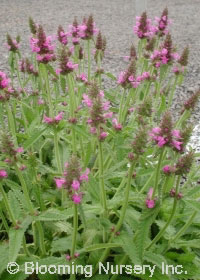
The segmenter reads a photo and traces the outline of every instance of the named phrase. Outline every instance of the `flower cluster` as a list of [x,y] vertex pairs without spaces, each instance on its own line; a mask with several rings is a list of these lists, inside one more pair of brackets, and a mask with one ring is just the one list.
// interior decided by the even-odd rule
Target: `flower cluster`
[[81,185],[84,181],[88,182],[88,176],[90,172],[90,171],[87,167],[86,171],[81,174],[81,170],[78,159],[76,156],[72,156],[69,163],[65,163],[65,169],[63,178],[55,178],[55,180],[57,188],[65,188],[68,192],[68,194],[72,201],[76,204],[80,204],[82,200],[83,194],[84,193],[80,191]]
[[134,33],[141,39],[146,38],[150,38],[154,36],[154,35],[158,30],[158,28],[157,27],[152,25],[152,23],[151,19],[147,18],[147,15],[145,11],[140,17],[136,17],[136,24],[133,29]]
[[160,127],[156,127],[151,130],[150,135],[159,147],[168,146],[172,147],[177,151],[182,151],[182,146],[183,142],[179,140],[182,140],[181,133],[179,130],[173,130],[172,127],[172,121],[171,116],[169,112],[166,112],[163,117]]
[[54,118],[48,117],[45,115],[44,116],[44,122],[48,124],[58,124],[63,118],[64,114],[65,113],[61,112],[56,116]]
[[18,161],[18,157],[17,157],[19,154],[24,152],[24,148],[22,147],[15,148],[15,146],[11,138],[11,136],[5,133],[4,132],[1,136],[1,151],[5,158],[4,162],[5,162],[9,164],[13,164],[14,162]]
[[160,37],[164,36],[164,35],[168,34],[169,30],[168,29],[169,24],[171,24],[171,20],[169,20],[168,15],[168,10],[169,9],[165,8],[162,13],[161,17],[159,18],[160,17],[155,17],[155,21],[157,22],[158,28],[158,33]]
[[64,45],[67,45],[68,43],[68,38],[69,34],[65,32],[64,31],[63,27],[60,25],[59,25],[57,33],[57,37],[59,42]]
[[0,89],[3,89],[8,87],[9,85],[9,80],[4,72],[0,71]]
[[34,70],[34,66],[33,65],[29,60],[27,57],[26,59],[22,59],[19,63],[20,71],[23,73],[33,74],[34,76],[38,76],[38,71]]
[[79,37],[85,40],[87,40],[92,39],[95,34],[97,34],[98,30],[96,27],[96,25],[93,19],[93,16],[91,15],[87,18],[89,19],[83,19],[83,20],[82,24],[78,26],[78,33]]
[[14,52],[18,51],[19,47],[20,38],[18,35],[17,38],[13,40],[9,34],[7,34],[7,46],[8,50]]
[[178,61],[180,58],[179,54],[175,52],[173,52],[172,41],[171,36],[172,35],[168,34],[164,43],[161,49],[162,50],[154,50],[154,51],[150,57],[154,66],[157,68],[159,68],[162,64],[166,64],[170,63],[174,61]]
[[200,96],[200,90],[197,90],[196,92],[192,94],[192,95],[189,99],[184,102],[184,107],[183,111],[186,110],[190,110],[194,109],[195,106]]
[[119,84],[124,88],[136,88],[145,80],[150,80],[151,78],[150,73],[148,72],[144,72],[140,75],[136,76],[136,72],[135,63],[136,62],[132,61],[127,70],[122,72],[120,72],[117,82]]
[[72,42],[74,45],[78,45],[80,41],[79,30],[79,26],[76,18],[74,18],[73,24],[69,26],[70,30],[70,32],[69,32],[72,37]]
[[136,50],[134,45],[132,44],[130,48],[130,55],[128,56],[124,56],[124,60],[126,61],[130,61],[135,60],[137,59],[137,55]]
[[106,38],[104,37],[102,37],[101,33],[99,30],[97,37],[95,47],[96,48],[94,56],[96,62],[98,61],[98,57],[101,61],[103,59],[106,47]]
[[8,177],[8,175],[6,171],[2,169],[0,171],[0,180]]
[[107,119],[112,118],[113,113],[109,112],[110,106],[110,102],[105,100],[104,97],[104,92],[100,90],[99,89],[96,83],[92,83],[89,88],[88,95],[87,94],[83,94],[83,104],[85,104],[90,110],[90,117],[87,122],[90,126],[91,126],[90,131],[92,134],[96,134],[97,132],[98,127],[100,127],[100,134],[99,136],[100,140],[104,140],[107,135],[108,134],[102,130],[101,125],[105,123]]
[[66,48],[63,47],[60,54],[59,59],[59,67],[61,68],[56,69],[56,73],[59,74],[65,75],[71,73],[69,72],[73,72],[73,70],[78,68],[78,64],[74,64],[73,62],[69,60],[69,54],[66,49]]
[[52,36],[46,36],[42,26],[40,24],[37,29],[36,38],[35,37],[31,37],[30,41],[30,45],[33,53],[34,52],[37,53],[37,61],[41,62],[42,63],[47,63],[51,61],[55,60],[54,47],[52,44]]

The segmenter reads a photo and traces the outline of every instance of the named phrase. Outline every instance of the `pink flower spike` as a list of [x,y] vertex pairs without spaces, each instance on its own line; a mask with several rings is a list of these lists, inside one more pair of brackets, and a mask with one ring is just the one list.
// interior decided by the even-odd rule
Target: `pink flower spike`
[[95,127],[91,127],[90,130],[91,135],[92,134],[96,134],[97,131]]
[[7,172],[4,170],[0,170],[0,179],[5,178],[9,177],[8,176]]
[[71,185],[74,190],[78,190],[80,188],[80,184],[78,180],[73,180],[73,181],[72,185]]
[[162,130],[158,127],[156,127],[152,129],[152,133],[157,134],[159,134],[161,131]]
[[80,204],[82,199],[81,195],[76,194],[75,193],[72,197],[73,202],[76,204]]
[[59,189],[62,188],[63,184],[67,183],[65,182],[67,181],[63,178],[61,178],[59,179],[55,178],[54,180],[55,180],[57,188]]

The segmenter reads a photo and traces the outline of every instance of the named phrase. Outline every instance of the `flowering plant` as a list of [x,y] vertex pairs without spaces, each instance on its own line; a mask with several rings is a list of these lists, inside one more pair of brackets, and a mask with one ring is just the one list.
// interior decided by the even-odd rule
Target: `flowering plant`
[[[27,279],[22,265],[27,261],[43,264],[93,265],[92,279],[116,279],[117,273],[123,275],[125,279],[130,279],[126,272],[110,272],[102,278],[98,277],[98,263],[109,263],[117,265],[156,265],[153,279],[199,279],[200,272],[199,235],[200,225],[199,180],[200,176],[199,167],[196,163],[199,155],[189,144],[192,127],[189,122],[189,118],[200,94],[200,91],[194,92],[184,103],[176,120],[171,111],[176,86],[181,84],[185,76],[189,52],[187,47],[179,54],[168,31],[171,23],[166,8],[160,17],[152,21],[145,12],[141,16],[136,18],[136,25],[133,29],[138,38],[138,46],[130,46],[130,55],[125,57],[127,61],[127,68],[116,77],[103,69],[103,60],[106,55],[106,39],[97,28],[91,14],[79,24],[76,17],[67,30],[59,25],[56,36],[47,36],[43,27],[37,24],[30,18],[29,22],[31,33],[30,41],[31,53],[30,57],[21,57],[19,36],[14,41],[9,34],[6,39],[9,53],[10,74],[0,70],[0,118],[1,132],[0,175],[0,217],[1,221],[0,264],[1,279],[11,279],[5,269],[8,262],[17,262],[22,269],[17,279]],[[172,266],[182,265],[185,273],[174,275],[172,269],[167,275],[162,273],[162,264]],[[128,274],[140,279],[149,279],[150,271],[142,275],[133,270]],[[31,275],[29,279],[48,279],[40,272]],[[70,279],[83,279],[80,272],[70,274]],[[117,85],[114,89],[109,87],[105,79],[110,79]],[[67,279],[60,275],[49,275],[50,279]]]

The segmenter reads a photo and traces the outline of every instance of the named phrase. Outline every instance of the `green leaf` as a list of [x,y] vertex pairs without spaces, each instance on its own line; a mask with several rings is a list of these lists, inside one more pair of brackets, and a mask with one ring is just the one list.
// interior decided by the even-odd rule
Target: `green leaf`
[[8,243],[4,242],[6,243],[0,243],[0,275],[6,267],[9,261],[8,254]]
[[36,220],[39,221],[53,221],[66,220],[73,216],[73,209],[62,210],[62,211],[55,208],[51,208],[49,209],[38,216],[33,218]]
[[151,263],[156,265],[158,268],[162,269],[162,263],[165,263],[166,266],[167,262],[166,260],[162,255],[153,253],[154,252],[146,251],[144,255],[144,260],[145,260]]
[[191,208],[192,208],[197,211],[199,212],[200,210],[200,202],[199,202],[195,200],[184,199],[183,201],[187,204],[185,205],[187,205]]
[[113,73],[108,72],[106,72],[105,75],[115,81],[118,79],[112,74]]
[[37,141],[39,140],[39,139],[44,133],[47,128],[47,127],[44,128],[43,126],[41,129],[36,132],[33,133],[29,138],[29,139],[24,142],[23,145],[24,150],[26,150]]
[[11,228],[9,231],[9,260],[10,262],[14,262],[17,258],[17,256],[20,250],[23,237],[24,233],[24,229],[22,228],[17,229]]
[[56,78],[58,78],[58,76],[51,65],[50,64],[46,64],[46,67],[52,75]]
[[152,209],[145,209],[142,214],[139,221],[138,229],[136,233],[135,241],[140,259],[142,261],[145,248],[149,239],[149,234],[150,228],[156,217],[158,213],[160,208],[157,206],[156,208]]
[[24,234],[24,233],[32,221],[32,217],[28,216],[23,220],[23,221],[21,225],[20,224],[20,228],[16,229],[14,228],[10,228],[9,233],[9,260],[10,262],[14,262],[17,258],[17,256],[20,250],[22,241]]
[[124,235],[120,236],[120,240],[122,240],[122,247],[124,251],[128,256],[130,259],[132,263],[132,264],[137,265],[135,264],[140,265],[142,264],[138,254],[138,250],[134,241],[133,240],[132,236],[131,236],[128,234],[123,233],[123,234]]
[[87,252],[94,251],[102,249],[107,249],[112,248],[121,247],[121,244],[119,243],[107,243],[103,244],[94,244],[90,246],[84,248],[79,251],[79,252],[83,253],[81,252]]
[[62,238],[61,238],[52,242],[51,247],[51,251],[52,253],[59,252],[66,252],[70,249],[71,249],[72,240],[71,236],[66,237]]

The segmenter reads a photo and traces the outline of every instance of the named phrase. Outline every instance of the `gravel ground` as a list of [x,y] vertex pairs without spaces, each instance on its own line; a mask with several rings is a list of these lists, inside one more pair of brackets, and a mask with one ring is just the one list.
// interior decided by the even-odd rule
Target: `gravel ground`
[[[118,74],[126,65],[123,60],[123,56],[128,55],[130,44],[135,41],[135,36],[133,36],[132,27],[135,22],[135,17],[137,14],[135,1],[131,0],[63,0],[0,0],[0,50],[1,56],[0,65],[0,69],[7,69],[7,52],[4,45],[5,41],[5,36],[7,32],[14,36],[20,34],[22,38],[21,46],[25,54],[29,51],[29,38],[28,17],[31,16],[37,22],[43,24],[48,34],[55,34],[60,23],[65,28],[72,22],[75,15],[80,20],[84,17],[92,13],[98,26],[106,36],[108,44],[107,49],[107,55],[104,61],[106,70]],[[160,0],[148,0],[147,9],[149,17],[159,16],[164,8],[167,6],[169,10],[169,15],[173,22],[171,30],[174,41],[180,51],[187,45],[190,47],[190,61],[188,69],[188,73],[183,85],[177,89],[174,104],[174,112],[180,112],[180,107],[184,100],[196,89],[200,88],[200,35],[199,31],[200,23],[200,19],[198,11],[200,10],[200,0],[168,0],[164,1]],[[198,125],[200,117],[200,103],[193,115],[193,121]]]

